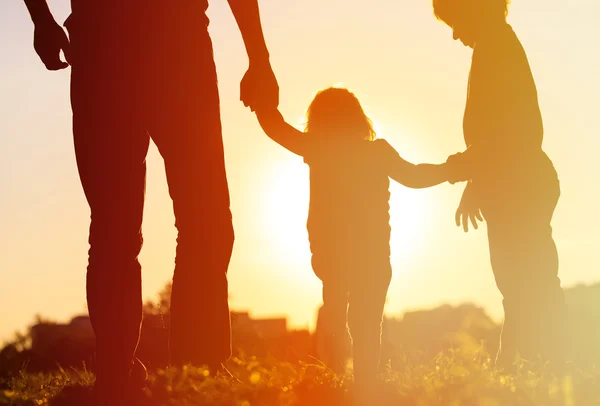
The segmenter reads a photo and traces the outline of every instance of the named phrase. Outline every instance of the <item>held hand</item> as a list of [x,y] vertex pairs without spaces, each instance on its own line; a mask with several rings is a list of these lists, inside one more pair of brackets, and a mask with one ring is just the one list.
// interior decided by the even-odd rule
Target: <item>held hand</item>
[[447,172],[448,176],[448,182],[451,184],[468,180],[468,177],[465,172],[466,172],[464,167],[465,165],[463,161],[464,160],[463,153],[459,153],[449,156],[444,166]]
[[[51,23],[40,25],[42,24],[35,25],[34,36],[34,49],[48,70],[54,71],[63,69],[69,66],[70,58],[70,45],[69,40],[64,30],[56,22],[52,21]],[[60,54],[61,49],[63,52],[67,62],[61,61]]]
[[250,107],[251,111],[270,109],[276,109],[279,104],[279,87],[274,72],[268,62],[263,64],[251,64],[248,70],[245,74],[240,84],[240,99],[246,107]]
[[475,230],[477,230],[478,226],[477,220],[483,222],[483,219],[479,205],[471,183],[468,183],[464,191],[460,203],[455,215],[456,226],[461,227],[461,219],[464,232],[468,232],[469,228],[469,218]]

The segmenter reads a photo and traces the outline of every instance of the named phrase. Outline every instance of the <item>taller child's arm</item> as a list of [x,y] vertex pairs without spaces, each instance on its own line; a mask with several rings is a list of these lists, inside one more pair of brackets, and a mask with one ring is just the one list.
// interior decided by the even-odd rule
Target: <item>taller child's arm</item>
[[256,112],[259,123],[264,132],[273,140],[285,148],[294,153],[300,155],[304,155],[304,145],[305,137],[302,132],[287,123],[281,114],[277,109],[270,109],[266,110],[260,110]]
[[401,158],[397,152],[388,144],[387,146],[389,159],[389,177],[405,186],[412,188],[428,188],[442,183],[448,180],[448,176],[445,169],[445,164],[438,165],[434,164],[413,164]]
[[[543,123],[537,100],[537,91],[527,59],[517,37],[502,37],[493,43],[484,43],[475,47],[471,69],[465,121],[473,133],[468,140],[468,149],[462,153],[451,156],[448,162],[452,165],[453,180],[469,180],[475,172],[479,170],[482,164],[504,165],[515,152],[533,150],[541,145],[543,134]],[[508,159],[499,158],[508,155]]]

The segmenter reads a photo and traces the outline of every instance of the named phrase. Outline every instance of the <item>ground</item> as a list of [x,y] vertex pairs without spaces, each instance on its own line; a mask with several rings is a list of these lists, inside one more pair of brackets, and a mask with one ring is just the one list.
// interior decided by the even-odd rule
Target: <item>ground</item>
[[[466,406],[470,405],[497,406],[511,405],[570,406],[600,405],[600,371],[592,367],[585,372],[570,363],[565,373],[557,374],[550,371],[548,365],[535,367],[523,361],[514,374],[506,374],[495,369],[489,357],[481,352],[465,354],[457,350],[449,350],[429,360],[424,360],[417,356],[404,356],[399,360],[397,368],[387,368],[381,375],[381,383],[369,403],[375,405],[405,405],[426,406],[431,405]],[[259,360],[253,357],[243,358],[233,358],[227,365],[233,376],[213,376],[204,368],[187,367],[179,370],[173,369],[159,370],[152,373],[144,394],[144,404],[157,405],[286,406],[354,405],[356,394],[351,378],[336,376],[321,363],[284,363],[269,359]],[[59,370],[53,374],[22,374],[0,384],[0,405],[80,405],[89,403],[94,377],[88,370]]]

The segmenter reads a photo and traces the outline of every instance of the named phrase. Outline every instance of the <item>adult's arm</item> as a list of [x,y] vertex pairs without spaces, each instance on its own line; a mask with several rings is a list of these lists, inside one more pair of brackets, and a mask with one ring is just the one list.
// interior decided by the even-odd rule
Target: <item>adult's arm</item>
[[55,24],[55,20],[50,11],[47,2],[44,0],[25,0],[25,3],[30,15],[33,22],[36,26]]
[[279,86],[270,64],[269,54],[264,37],[259,11],[258,0],[227,0],[240,30],[245,46],[249,60],[249,67],[240,84],[240,100],[252,110],[271,108],[277,108],[279,103]]
[[[48,70],[59,70],[68,67],[70,43],[64,30],[57,23],[51,13],[45,0],[24,0],[34,25],[34,49]],[[62,49],[67,62],[62,61],[60,55]]]

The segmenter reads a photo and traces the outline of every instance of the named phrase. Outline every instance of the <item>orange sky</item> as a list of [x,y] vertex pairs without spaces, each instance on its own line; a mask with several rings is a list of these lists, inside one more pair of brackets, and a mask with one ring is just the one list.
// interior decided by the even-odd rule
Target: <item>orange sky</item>
[[[261,0],[264,30],[281,87],[281,110],[289,121],[299,122],[316,90],[340,82],[353,89],[377,124],[380,137],[386,138],[404,158],[416,162],[440,162],[463,147],[461,127],[471,50],[452,40],[451,30],[434,19],[429,1],[411,2],[339,0]],[[70,130],[68,71],[57,73],[46,72],[32,50],[32,27],[23,5],[16,1],[0,3],[0,212],[0,341],[26,326],[37,312],[60,321],[85,310],[84,287],[89,213],[77,176]],[[252,114],[238,101],[239,81],[248,65],[242,42],[225,0],[213,0],[209,11],[219,77],[226,156],[237,239],[230,269],[231,304],[234,309],[248,309],[255,315],[288,315],[295,326],[312,325],[320,296],[319,283],[311,270],[305,225],[308,201],[307,168],[300,159],[277,146],[262,134]],[[596,156],[599,146],[600,125],[596,119],[600,89],[600,58],[598,50],[600,4],[595,0],[514,0],[509,19],[526,48],[536,80],[546,129],[544,146],[558,170],[563,194],[553,224],[561,258],[561,277],[565,285],[600,280],[600,259],[594,254],[600,245]],[[446,185],[416,192],[395,184],[392,188],[392,244],[394,273],[387,309],[390,315],[412,308],[470,301],[486,307],[494,317],[500,317],[500,301],[489,265],[485,229],[465,235],[454,226],[453,215],[463,187]],[[172,274],[175,230],[161,159],[153,146],[149,155],[148,189],[144,228],[145,245],[141,257],[144,268],[144,296],[150,299],[168,281]],[[61,21],[68,13],[68,0],[49,1]]]

